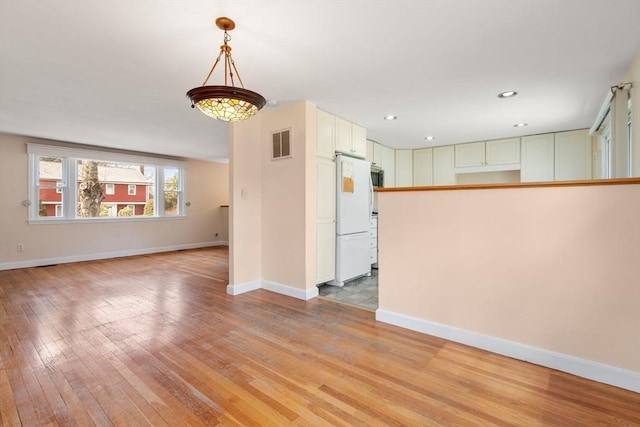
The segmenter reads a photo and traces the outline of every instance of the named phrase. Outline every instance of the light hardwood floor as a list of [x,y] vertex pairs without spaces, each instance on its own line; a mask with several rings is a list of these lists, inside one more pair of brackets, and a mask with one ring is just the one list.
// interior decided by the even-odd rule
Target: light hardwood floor
[[0,426],[109,425],[199,426],[204,425],[319,425],[407,425],[480,425],[547,426],[640,425],[640,395],[443,340],[376,322],[372,312],[317,298],[307,302],[260,290],[232,297],[225,293],[228,277],[228,253],[223,247],[0,272]]

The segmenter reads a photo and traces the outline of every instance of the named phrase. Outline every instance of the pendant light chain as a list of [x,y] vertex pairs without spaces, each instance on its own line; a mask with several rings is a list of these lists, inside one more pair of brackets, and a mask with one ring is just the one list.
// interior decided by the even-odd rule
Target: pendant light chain
[[223,44],[220,48],[220,52],[206,78],[202,84],[202,86],[206,86],[207,83],[214,71],[220,60],[221,57],[224,53],[225,57],[224,62],[225,66],[224,77],[224,84],[228,86],[228,77],[231,81],[231,86],[235,86],[232,69],[232,67],[235,71],[242,86],[244,88],[243,84],[231,55],[231,48],[227,43],[232,39],[225,29],[224,35]]
[[[226,87],[228,84],[227,80],[227,76],[230,72],[229,69],[229,65],[230,53],[231,49],[228,45],[228,41],[232,38],[228,34],[225,28],[224,35],[224,44],[221,48],[221,51],[224,51],[225,56],[225,60],[224,83]],[[231,86],[234,86],[233,81],[233,76],[231,76],[231,82],[232,82]]]

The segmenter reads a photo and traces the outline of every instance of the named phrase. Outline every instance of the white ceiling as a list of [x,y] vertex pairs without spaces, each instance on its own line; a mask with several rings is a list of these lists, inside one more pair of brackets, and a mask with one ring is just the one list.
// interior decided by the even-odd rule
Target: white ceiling
[[[282,104],[306,99],[325,110],[366,127],[369,138],[395,148],[412,148],[590,127],[609,87],[620,82],[640,48],[640,0],[461,0],[271,1],[15,0],[0,0],[0,132],[216,161],[228,156],[228,126],[191,109],[185,91],[201,84],[219,51],[223,33],[212,23],[218,15],[235,19],[236,29],[231,33],[233,57],[246,87]],[[518,90],[518,97],[501,101],[496,95],[505,90]],[[222,84],[222,69],[217,69],[209,84]],[[399,116],[393,123],[381,119],[387,113]],[[437,138],[429,144],[423,138],[429,134]],[[513,128],[518,122],[527,122],[529,127]]]

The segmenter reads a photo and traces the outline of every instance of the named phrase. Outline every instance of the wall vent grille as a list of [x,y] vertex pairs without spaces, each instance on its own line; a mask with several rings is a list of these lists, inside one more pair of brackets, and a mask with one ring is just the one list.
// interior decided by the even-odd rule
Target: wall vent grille
[[291,130],[288,129],[272,133],[272,159],[277,159],[288,158],[292,157],[291,154]]

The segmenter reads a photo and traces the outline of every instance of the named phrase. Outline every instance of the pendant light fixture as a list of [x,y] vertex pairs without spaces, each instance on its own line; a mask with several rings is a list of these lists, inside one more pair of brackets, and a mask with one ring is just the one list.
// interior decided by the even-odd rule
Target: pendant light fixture
[[[208,75],[201,86],[192,89],[187,92],[192,108],[198,107],[201,112],[213,118],[224,121],[239,121],[247,119],[256,114],[266,103],[265,98],[259,94],[245,88],[231,55],[231,47],[227,44],[231,39],[228,33],[236,27],[234,21],[225,17],[218,17],[215,22],[217,27],[224,31],[223,44],[220,48],[220,52]],[[225,71],[224,80],[224,86],[207,86],[208,80],[223,57]],[[234,72],[241,86],[236,88],[234,78]],[[230,80],[231,85],[227,85]]]

